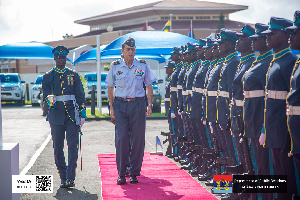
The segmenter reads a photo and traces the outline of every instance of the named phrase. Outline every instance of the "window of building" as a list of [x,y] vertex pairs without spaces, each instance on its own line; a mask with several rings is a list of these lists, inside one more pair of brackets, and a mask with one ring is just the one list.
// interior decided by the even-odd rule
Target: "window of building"
[[212,18],[209,16],[196,16],[196,19],[203,20],[210,20]]
[[[163,16],[162,15],[161,20],[169,20],[170,18],[170,16]],[[176,17],[174,16],[172,16],[172,20],[176,20]]]
[[193,20],[193,16],[179,16],[178,19],[181,20]]

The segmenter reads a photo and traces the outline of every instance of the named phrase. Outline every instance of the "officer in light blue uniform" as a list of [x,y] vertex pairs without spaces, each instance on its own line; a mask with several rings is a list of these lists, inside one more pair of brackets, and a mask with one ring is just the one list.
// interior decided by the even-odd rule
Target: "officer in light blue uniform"
[[289,47],[289,39],[290,35],[286,28],[293,25],[293,21],[283,18],[271,17],[269,29],[261,33],[266,34],[268,47],[273,48],[274,56],[267,73],[266,93],[265,112],[265,143],[264,147],[271,149],[273,159],[274,171],[275,175],[287,175],[287,194],[279,193],[278,196],[282,199],[291,199],[292,195],[297,193],[295,177],[294,162],[293,157],[288,157],[288,153],[291,148],[291,143],[290,136],[287,125],[286,106],[286,98],[290,89],[290,79],[297,57],[297,56],[292,53]]
[[[293,72],[291,78],[290,92],[287,98],[287,107],[288,125],[292,142],[292,147],[290,152],[293,156],[295,161],[298,172],[300,175],[300,133],[299,129],[300,117],[299,106],[300,108],[300,59],[299,57],[294,66]],[[286,30],[291,32],[290,41],[290,48],[296,50],[300,50],[300,9],[294,13],[294,26],[288,27]]]
[[[63,46],[59,46],[53,49],[54,59],[56,62],[56,67],[47,72],[43,77],[42,85],[44,101],[48,103],[50,107],[47,117],[47,121],[50,123],[53,142],[55,161],[61,180],[61,187],[75,187],[75,171],[77,166],[79,133],[79,126],[82,126],[86,117],[85,95],[82,83],[81,84],[80,76],[75,71],[65,67],[66,61],[66,57],[70,50]],[[68,165],[66,165],[63,148],[64,148],[65,131],[68,147]]]
[[[135,40],[130,37],[122,43],[122,52],[123,58],[112,63],[105,82],[108,84],[108,95],[111,111],[111,119],[116,127],[115,139],[116,137],[116,159],[118,174],[117,184],[122,185],[126,183],[126,179],[125,177],[127,160],[129,155],[130,161],[130,183],[137,183],[138,179],[135,177],[140,175],[144,152],[145,140],[145,135],[146,115],[152,115],[152,108],[153,92],[152,83],[157,80],[145,60],[139,60],[135,58]],[[144,85],[145,83],[148,105],[146,106]]]

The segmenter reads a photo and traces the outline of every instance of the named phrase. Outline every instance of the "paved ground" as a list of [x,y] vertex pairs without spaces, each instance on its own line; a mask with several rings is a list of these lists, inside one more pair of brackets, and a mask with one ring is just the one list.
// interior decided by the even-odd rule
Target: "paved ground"
[[[49,174],[54,176],[54,193],[46,194],[21,194],[21,199],[41,199],[45,200],[56,199],[61,199],[65,200],[72,199],[92,199],[101,199],[101,180],[97,157],[98,154],[115,153],[114,142],[114,125],[109,121],[87,121],[82,130],[83,134],[82,143],[83,171],[80,170],[80,161],[77,169],[76,180],[76,189],[59,189],[60,181],[54,161],[53,152],[52,139],[46,146],[33,165],[26,174],[41,175]],[[41,109],[37,107],[26,106],[21,108],[12,106],[4,106],[2,110],[3,122],[3,137],[4,143],[18,142],[20,145],[20,173],[28,163],[33,155],[50,133],[49,123],[45,121],[45,117],[41,116]],[[167,120],[147,120],[146,137],[146,142],[145,151],[150,152],[155,151],[155,139],[158,135],[162,142],[165,138],[159,134],[162,131],[166,131],[168,128]],[[165,152],[167,146],[163,145],[164,149],[161,151]],[[65,155],[68,155],[66,150]]]

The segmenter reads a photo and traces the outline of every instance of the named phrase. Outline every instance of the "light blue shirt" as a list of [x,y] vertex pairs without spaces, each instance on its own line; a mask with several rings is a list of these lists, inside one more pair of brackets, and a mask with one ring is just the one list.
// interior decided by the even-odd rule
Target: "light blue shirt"
[[111,87],[115,87],[114,97],[119,97],[126,98],[145,97],[145,91],[143,85],[144,82],[146,87],[156,80],[155,76],[148,65],[144,60],[139,60],[134,58],[132,65],[129,69],[124,60],[125,59],[121,59],[112,63],[105,82]]

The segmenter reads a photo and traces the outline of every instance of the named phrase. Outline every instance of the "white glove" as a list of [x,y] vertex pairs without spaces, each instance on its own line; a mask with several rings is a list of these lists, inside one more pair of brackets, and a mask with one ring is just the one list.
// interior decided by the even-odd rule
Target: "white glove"
[[178,115],[181,115],[181,113],[179,109],[178,111]]
[[206,125],[206,120],[203,120],[203,124]]
[[85,122],[86,119],[85,118],[81,118],[80,123],[80,127],[82,127]]
[[176,118],[176,115],[173,113],[171,113],[171,118]]
[[223,129],[219,123],[219,126],[222,131]]
[[265,134],[263,133],[262,132],[259,138],[259,141],[260,145],[264,145],[265,141]]

